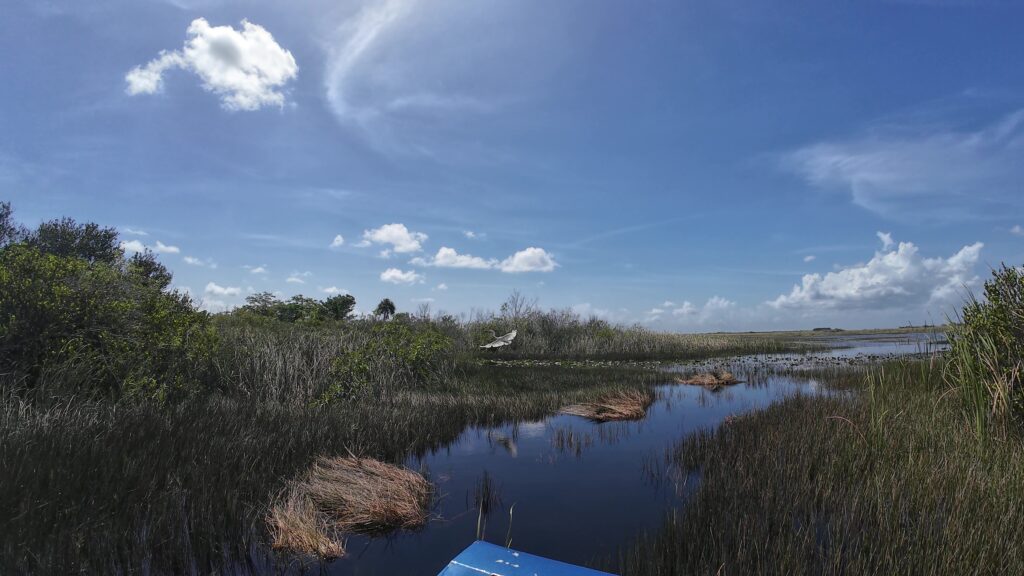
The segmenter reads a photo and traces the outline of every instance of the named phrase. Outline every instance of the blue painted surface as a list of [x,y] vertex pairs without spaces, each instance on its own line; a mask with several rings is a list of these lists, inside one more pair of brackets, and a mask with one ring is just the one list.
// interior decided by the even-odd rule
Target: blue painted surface
[[478,540],[449,562],[448,566],[440,572],[438,576],[613,576],[608,573],[598,571],[520,552]]

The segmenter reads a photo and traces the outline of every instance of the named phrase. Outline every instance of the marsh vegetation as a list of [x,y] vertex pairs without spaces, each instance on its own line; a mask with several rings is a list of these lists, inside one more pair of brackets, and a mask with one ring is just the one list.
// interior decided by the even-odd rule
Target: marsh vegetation
[[[730,571],[897,572],[1022,571],[1024,554],[1014,534],[1024,502],[1021,468],[1023,281],[1017,268],[1002,268],[950,328],[950,353],[894,362],[800,355],[830,345],[818,334],[679,335],[617,325],[564,310],[544,310],[515,293],[498,310],[456,317],[422,309],[408,314],[383,301],[371,316],[354,317],[354,297],[279,299],[258,293],[237,311],[214,315],[199,310],[188,295],[172,289],[171,275],[151,253],[125,255],[113,230],[64,219],[27,230],[13,223],[9,206],[0,209],[0,573],[261,573],[300,570],[346,554],[346,540],[367,548],[381,535],[400,539],[401,530],[420,528],[442,557],[471,541],[475,521],[477,534],[513,534],[500,506],[516,504],[516,540],[538,552],[582,563],[602,561],[624,575]],[[605,498],[612,485],[627,516],[598,533],[599,520],[572,506],[568,493]],[[638,459],[655,448],[674,493],[647,499]],[[477,349],[491,334],[519,332],[516,344],[491,352]],[[558,494],[522,491],[545,474],[560,481]],[[586,537],[569,537],[553,517],[585,520]],[[380,561],[380,574],[396,568],[392,558],[363,553],[361,562]],[[451,460],[462,448],[475,467],[468,473]],[[432,528],[434,513],[450,531]],[[332,571],[353,571],[345,558]],[[454,505],[464,490],[466,511]],[[491,498],[500,483],[506,499]]]

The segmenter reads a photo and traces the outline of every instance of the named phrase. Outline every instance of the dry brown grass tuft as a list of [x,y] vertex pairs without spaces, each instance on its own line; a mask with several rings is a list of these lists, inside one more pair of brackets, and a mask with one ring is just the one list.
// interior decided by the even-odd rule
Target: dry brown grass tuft
[[709,373],[698,374],[687,379],[680,377],[675,378],[676,383],[690,385],[701,386],[711,390],[716,390],[726,386],[737,384],[739,381],[731,372],[724,370],[717,370]]
[[344,547],[338,538],[345,533],[380,534],[399,529],[421,528],[428,520],[433,491],[432,485],[419,473],[369,458],[337,457],[319,459],[303,479],[293,484],[278,503],[273,506],[268,517],[274,548],[335,558],[344,554]]
[[273,506],[267,519],[272,539],[272,545],[274,549],[286,550],[328,558],[336,558],[345,555],[344,544],[337,533],[306,495],[293,488],[283,497],[282,501]]
[[598,422],[625,420],[636,420],[645,417],[647,408],[654,402],[653,393],[649,390],[627,390],[614,393],[604,397],[594,402],[575,404],[562,408],[561,413],[579,416]]

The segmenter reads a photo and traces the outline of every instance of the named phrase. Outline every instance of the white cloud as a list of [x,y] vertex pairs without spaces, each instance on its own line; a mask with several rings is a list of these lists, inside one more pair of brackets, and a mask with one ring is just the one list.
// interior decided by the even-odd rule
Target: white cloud
[[182,260],[187,264],[201,267],[205,267],[213,269],[217,269],[217,264],[211,259],[202,259],[185,255]]
[[702,306],[698,306],[687,300],[679,304],[666,300],[665,309],[655,308],[649,314],[648,321],[655,321],[659,319],[662,313],[670,312],[672,316],[689,323],[704,324],[711,322],[721,322],[722,314],[737,307],[735,303],[721,296],[713,295]]
[[159,239],[154,246],[147,246],[138,240],[122,241],[119,246],[123,250],[127,252],[144,252],[147,250],[161,254],[175,254],[180,253],[180,249],[176,246],[163,244]]
[[346,289],[339,288],[335,286],[329,286],[331,287],[321,288],[321,291],[329,295],[343,294],[347,294],[350,292]]
[[424,277],[414,271],[405,271],[395,268],[389,268],[380,274],[380,280],[384,282],[395,284],[408,284],[423,283]]
[[212,26],[202,17],[191,22],[186,32],[187,37],[182,50],[164,51],[155,59],[128,72],[125,77],[128,95],[153,94],[163,90],[163,74],[168,70],[178,68],[193,72],[199,76],[205,89],[218,95],[224,108],[231,111],[256,110],[264,106],[283,106],[285,97],[281,89],[297,75],[298,67],[291,53],[280,46],[265,28],[243,20],[239,31],[230,26]]
[[135,229],[127,227],[122,230],[122,233],[130,235],[142,236],[144,237],[149,235],[146,231],[139,229]]
[[817,188],[848,190],[855,204],[884,216],[933,217],[954,220],[991,212],[992,206],[1019,205],[1019,184],[1024,178],[1024,162],[1019,161],[1024,151],[1024,110],[1017,110],[986,126],[972,130],[957,129],[931,122],[909,121],[878,126],[859,136],[844,140],[813,144],[783,156],[782,165]]
[[1022,226],[1018,224],[1019,225],[1015,225],[1010,229],[1010,233],[1017,236],[1024,236],[1024,228],[1022,228]]
[[422,303],[434,303],[435,299],[431,297],[425,297],[421,298],[413,298],[409,299],[413,302]]
[[441,283],[437,285],[435,289],[439,291],[447,291],[448,289],[448,285],[444,283]]
[[814,255],[808,255],[803,258],[803,261],[806,263],[812,262],[812,261],[816,260],[816,256]]
[[460,254],[454,249],[447,247],[441,247],[434,257],[426,259],[418,257],[410,261],[410,264],[421,266],[428,266],[444,268],[492,269],[498,265],[498,261],[493,259],[489,260],[479,257],[466,254]]
[[269,271],[265,266],[261,265],[261,266],[252,267],[248,267],[251,274],[265,274]]
[[801,284],[794,286],[790,293],[781,295],[767,304],[776,309],[837,309],[841,310],[911,308],[954,302],[962,288],[976,283],[978,279],[974,272],[983,244],[979,242],[966,246],[948,258],[925,258],[920,255],[917,247],[909,242],[900,242],[894,250],[876,252],[871,260],[864,264],[858,264],[824,274],[810,274],[803,276]]
[[212,294],[216,296],[236,296],[241,293],[241,289],[237,287],[227,287],[221,286],[213,282],[209,282],[204,289],[207,294]]
[[298,272],[294,272],[286,278],[286,283],[305,284],[305,278],[312,276],[312,272],[308,271],[302,272]]
[[120,244],[120,248],[126,252],[130,252],[134,253],[146,251],[147,247],[141,242],[137,240],[131,240],[129,241],[122,241]]
[[180,249],[176,246],[170,245],[166,245],[158,240],[152,248],[154,252],[162,254],[176,254],[180,253]]
[[883,245],[883,250],[889,250],[894,244],[891,233],[887,233],[879,231],[875,233]]
[[426,234],[411,231],[403,224],[399,223],[385,224],[378,229],[364,230],[363,239],[357,246],[366,247],[372,244],[389,245],[392,247],[386,252],[405,253],[418,252],[422,250],[422,243],[429,238]]
[[329,248],[336,248],[340,247],[344,245],[344,239],[342,235],[338,234],[334,238],[330,244]]
[[507,273],[538,272],[552,272],[558,265],[551,255],[541,248],[534,247],[530,247],[517,252],[500,263],[500,270]]
[[463,235],[468,239],[483,239],[487,235],[484,233],[477,232],[470,230],[464,230]]
[[684,301],[682,304],[676,307],[672,310],[672,314],[676,316],[690,316],[694,315],[698,313],[698,308],[689,301]]
[[676,306],[676,303],[670,300],[667,300],[663,302],[662,306],[667,308],[671,308]]

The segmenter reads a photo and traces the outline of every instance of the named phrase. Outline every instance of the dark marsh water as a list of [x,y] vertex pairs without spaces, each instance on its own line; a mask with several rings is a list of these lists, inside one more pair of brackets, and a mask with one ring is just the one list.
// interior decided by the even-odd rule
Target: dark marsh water
[[[715,392],[696,387],[666,383],[656,388],[657,398],[642,421],[594,423],[575,416],[555,415],[544,420],[497,427],[468,429],[443,450],[407,462],[408,467],[424,470],[437,487],[439,497],[432,522],[421,531],[384,538],[352,537],[347,544],[348,556],[318,568],[335,575],[434,575],[482,532],[483,540],[503,545],[510,536],[513,548],[571,563],[591,564],[597,559],[611,556],[643,531],[657,531],[667,510],[681,503],[700,478],[672,478],[661,464],[667,449],[690,432],[719,425],[725,418],[763,407],[790,395],[827,393],[816,379],[792,375],[764,375],[765,365],[783,368],[876,361],[897,356],[919,354],[942,349],[945,343],[929,333],[859,337],[829,336],[827,342],[838,347],[832,351],[798,355],[757,356],[714,361],[707,364],[728,364],[741,380],[752,380]],[[751,366],[751,374],[744,373],[744,366]]]

